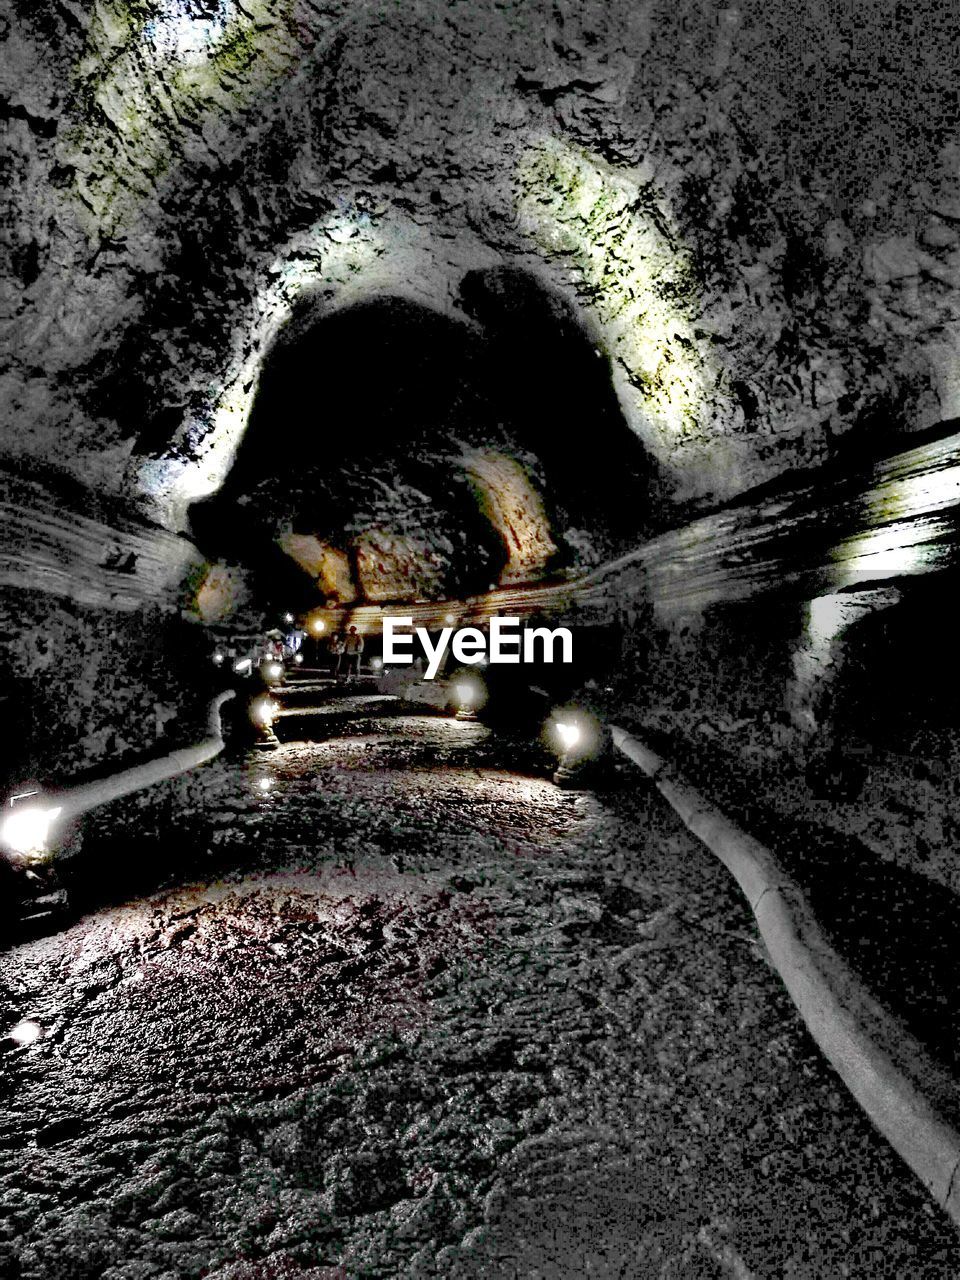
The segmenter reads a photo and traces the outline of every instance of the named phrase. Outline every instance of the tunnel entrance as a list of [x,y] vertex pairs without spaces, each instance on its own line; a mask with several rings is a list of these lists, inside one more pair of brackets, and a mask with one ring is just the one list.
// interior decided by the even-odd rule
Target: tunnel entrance
[[318,319],[309,306],[293,317],[266,359],[247,430],[222,491],[190,509],[194,536],[207,556],[245,567],[259,604],[268,609],[458,597],[507,584],[542,580],[592,565],[632,544],[656,523],[658,483],[648,456],[621,416],[604,353],[591,342],[567,307],[530,277],[515,271],[472,272],[462,282],[459,320],[394,295],[355,305]]

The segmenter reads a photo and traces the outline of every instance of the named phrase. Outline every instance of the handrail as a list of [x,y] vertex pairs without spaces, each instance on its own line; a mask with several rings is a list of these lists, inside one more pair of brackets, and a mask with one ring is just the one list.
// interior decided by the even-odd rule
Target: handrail
[[213,698],[207,708],[207,735],[194,745],[172,751],[162,757],[129,767],[115,774],[86,783],[47,793],[47,797],[59,806],[64,817],[74,817],[94,808],[178,775],[209,761],[221,753],[224,748],[220,712],[224,703],[235,696],[234,689],[227,689]]
[[725,864],[746,896],[770,958],[815,1041],[865,1112],[955,1223],[960,1225],[960,1092],[952,1076],[905,1027],[899,1019],[870,995],[860,978],[829,944],[800,886],[782,869],[773,853],[734,824],[659,755],[619,726],[610,726],[615,746],[651,778],[687,827]]

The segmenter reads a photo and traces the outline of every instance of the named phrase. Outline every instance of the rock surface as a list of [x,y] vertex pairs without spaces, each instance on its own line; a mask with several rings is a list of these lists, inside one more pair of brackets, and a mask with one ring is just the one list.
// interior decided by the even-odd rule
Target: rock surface
[[324,745],[289,744],[270,759],[220,761],[194,776],[116,805],[88,835],[85,856],[113,860],[120,898],[134,875],[165,890],[92,911],[59,937],[19,945],[0,965],[8,1022],[31,1018],[45,1031],[30,1047],[8,1047],[2,1108],[4,1264],[23,1280],[72,1275],[114,1280],[215,1275],[221,1280],[354,1275],[544,1276],[886,1276],[892,1271],[948,1279],[960,1264],[956,1238],[824,1067],[759,953],[747,911],[720,870],[641,783],[594,797],[559,792],[542,778],[544,763],[453,720],[360,721]]
[[2,36],[15,266],[4,327],[17,352],[4,381],[5,449],[13,456],[47,459],[178,520],[188,501],[218,486],[240,437],[265,350],[293,311],[320,313],[393,292],[454,315],[464,274],[507,264],[529,272],[569,302],[606,356],[627,420],[665,472],[673,495],[712,500],[825,456],[853,427],[920,426],[956,414],[958,151],[947,9],[929,0],[896,14],[851,0],[833,9],[756,2],[731,8],[643,3],[346,5],[299,0],[218,1],[206,7],[100,1],[45,9],[14,3]]

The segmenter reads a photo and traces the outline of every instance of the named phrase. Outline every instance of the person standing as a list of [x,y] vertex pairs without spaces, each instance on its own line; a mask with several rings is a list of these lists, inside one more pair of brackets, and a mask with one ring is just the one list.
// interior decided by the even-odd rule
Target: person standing
[[343,665],[346,643],[346,638],[343,632],[338,630],[331,635],[329,643],[329,651],[331,655],[331,675],[338,683],[341,677],[341,670]]
[[359,677],[361,657],[364,647],[364,641],[356,626],[351,626],[345,640],[345,650],[347,661],[347,681]]
[[306,637],[307,633],[301,629],[294,627],[287,632],[284,638],[283,651],[284,660],[292,660],[300,651],[303,641]]

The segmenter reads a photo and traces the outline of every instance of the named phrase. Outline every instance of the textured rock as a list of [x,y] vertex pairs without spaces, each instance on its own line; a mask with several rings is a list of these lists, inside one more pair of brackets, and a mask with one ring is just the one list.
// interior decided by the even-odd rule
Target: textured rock
[[5,73],[16,254],[5,331],[17,338],[17,358],[7,378],[8,451],[49,458],[58,438],[63,466],[124,490],[175,520],[184,503],[219,484],[243,427],[263,351],[296,304],[322,311],[394,290],[449,313],[464,271],[506,261],[533,271],[569,300],[607,355],[627,420],[666,470],[675,494],[712,499],[826,455],[844,432],[879,415],[908,428],[929,423],[954,406],[957,177],[942,8],[927,2],[896,18],[854,3],[798,16],[790,4],[683,8],[658,3],[563,6],[425,3],[417,8],[222,1],[202,11],[172,3],[143,8],[102,0],[83,9],[18,10],[6,31]]
[[940,1280],[957,1274],[957,1239],[825,1069],[757,948],[747,912],[725,875],[646,787],[578,799],[545,781],[545,760],[521,756],[477,726],[417,718],[349,725],[340,740],[287,746],[269,760],[226,760],[111,807],[85,845],[146,885],[187,872],[192,883],[118,907],[94,909],[59,938],[28,943],[0,961],[0,1000],[11,1021],[32,1016],[46,1034],[24,1050],[8,1046],[5,1076],[14,1086],[0,1100],[0,1259],[26,1280],[68,1275],[192,1277],[206,1268],[221,1280],[277,1280],[346,1276],[652,1275],[660,1276],[855,1274],[870,1279],[906,1269]]
[[[11,248],[0,322],[9,358],[0,377],[0,451],[22,478],[72,483],[123,503],[99,528],[46,512],[23,519],[23,553],[5,560],[7,581],[28,570],[39,585],[105,611],[89,635],[103,635],[114,607],[186,607],[209,622],[224,608],[246,609],[272,568],[248,581],[235,554],[166,541],[156,530],[184,531],[191,503],[217,492],[231,471],[269,357],[278,346],[362,305],[394,298],[487,340],[525,284],[571,318],[603,376],[582,395],[577,420],[562,419],[562,402],[588,383],[583,367],[546,347],[508,431],[497,411],[424,451],[432,468],[426,489],[393,456],[342,480],[354,514],[332,531],[315,519],[274,527],[270,539],[304,538],[310,576],[291,558],[276,590],[312,580],[337,598],[433,597],[566,564],[585,567],[615,550],[595,511],[621,518],[621,539],[653,517],[669,524],[676,501],[710,504],[894,430],[912,431],[959,412],[960,160],[949,11],[929,0],[896,12],[854,0],[799,10],[785,0],[720,8],[710,4],[421,0],[416,6],[312,0],[92,1],[45,7],[7,0],[0,75]],[[517,503],[488,494],[485,531],[449,515],[479,475],[470,453],[512,455],[530,487]],[[626,457],[589,409],[605,386],[650,468],[649,486],[609,490]],[[579,511],[555,482],[559,431],[569,431],[567,473],[595,503]],[[491,530],[497,521],[522,544],[512,562]],[[525,355],[523,318],[509,336]],[[523,438],[540,404],[537,440]],[[342,427],[320,423],[320,445]],[[317,380],[335,380],[318,355]]]

